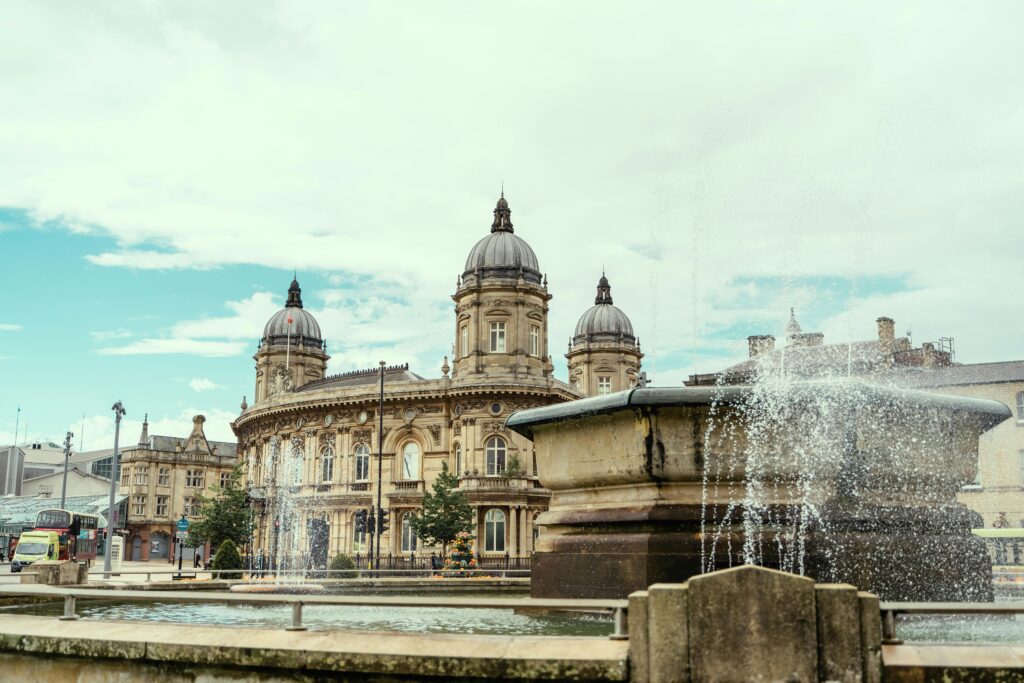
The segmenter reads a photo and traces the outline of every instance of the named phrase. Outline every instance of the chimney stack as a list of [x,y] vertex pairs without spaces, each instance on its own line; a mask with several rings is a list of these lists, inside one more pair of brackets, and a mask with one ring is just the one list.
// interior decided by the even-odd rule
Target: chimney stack
[[876,320],[878,328],[878,339],[883,352],[887,355],[892,355],[895,351],[895,341],[894,320],[888,317],[880,317]]
[[774,350],[775,338],[771,335],[754,335],[748,337],[749,358],[753,358],[765,353],[770,352]]

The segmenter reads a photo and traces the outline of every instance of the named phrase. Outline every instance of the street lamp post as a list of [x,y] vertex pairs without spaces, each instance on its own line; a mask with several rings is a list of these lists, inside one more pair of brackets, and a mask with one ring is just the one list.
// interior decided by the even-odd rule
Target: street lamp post
[[384,382],[385,374],[385,361],[381,360],[380,365],[380,387],[378,413],[379,420],[378,443],[378,466],[377,489],[377,514],[375,518],[375,531],[378,531],[377,538],[375,561],[375,569],[380,570],[380,556],[382,541],[382,536],[379,532],[381,528],[383,515],[382,500],[382,477],[383,443],[384,434],[383,421]]
[[68,431],[66,434],[66,438],[64,444],[64,467],[60,508],[64,510],[66,498],[66,487],[71,445],[71,440],[74,436],[72,432]]
[[110,474],[111,479],[107,515],[107,530],[104,553],[104,578],[109,579],[111,575],[111,558],[112,538],[116,524],[115,498],[118,481],[118,456],[119,428],[122,418],[126,413],[121,401],[117,401],[111,408],[115,415],[115,435]]

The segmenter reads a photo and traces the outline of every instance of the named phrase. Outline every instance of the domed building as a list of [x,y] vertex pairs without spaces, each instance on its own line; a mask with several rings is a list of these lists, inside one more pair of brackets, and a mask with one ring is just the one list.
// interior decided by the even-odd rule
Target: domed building
[[637,385],[640,377],[641,354],[639,341],[634,334],[632,325],[627,315],[613,304],[610,283],[603,273],[598,283],[595,304],[580,317],[566,355],[569,365],[570,387],[588,396],[607,394],[631,388]]
[[[614,374],[613,391],[635,381],[641,355],[627,317],[612,305],[606,279],[602,279],[610,309],[585,313],[577,330],[581,353],[594,363],[594,381],[576,381],[573,387],[555,378],[548,348],[550,291],[533,248],[514,231],[509,204],[502,194],[495,207],[490,232],[471,248],[453,295],[455,318],[453,359],[445,358],[439,377],[425,378],[410,371],[407,364],[326,375],[327,350],[317,320],[303,308],[298,280],[292,281],[284,308],[267,321],[256,355],[255,397],[233,424],[257,516],[253,553],[290,561],[310,553],[318,562],[339,553],[366,556],[370,539],[357,528],[357,514],[377,504],[377,452],[382,452],[381,504],[389,513],[389,530],[382,535],[381,556],[403,557],[441,549],[424,548],[410,526],[444,464],[455,474],[475,513],[476,549],[484,559],[528,556],[533,550],[535,516],[547,509],[550,493],[539,483],[532,443],[505,428],[505,420],[513,411],[572,400],[598,393],[609,362],[625,364]],[[570,368],[576,363],[575,349],[570,355]]]

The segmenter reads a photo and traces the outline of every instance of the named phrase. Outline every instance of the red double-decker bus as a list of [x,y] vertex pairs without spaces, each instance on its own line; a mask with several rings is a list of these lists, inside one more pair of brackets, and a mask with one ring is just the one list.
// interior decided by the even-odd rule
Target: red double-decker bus
[[98,537],[98,515],[87,513],[73,512],[61,509],[48,509],[37,512],[35,531],[56,531],[60,538],[60,554],[59,559],[66,560],[70,559],[83,560],[90,564],[97,557]]

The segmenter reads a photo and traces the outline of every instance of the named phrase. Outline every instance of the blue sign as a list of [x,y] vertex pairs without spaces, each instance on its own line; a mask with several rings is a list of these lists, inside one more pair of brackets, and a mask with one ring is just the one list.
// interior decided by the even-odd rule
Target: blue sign
[[185,532],[189,530],[190,524],[188,520],[182,517],[177,523],[177,530],[180,532]]

